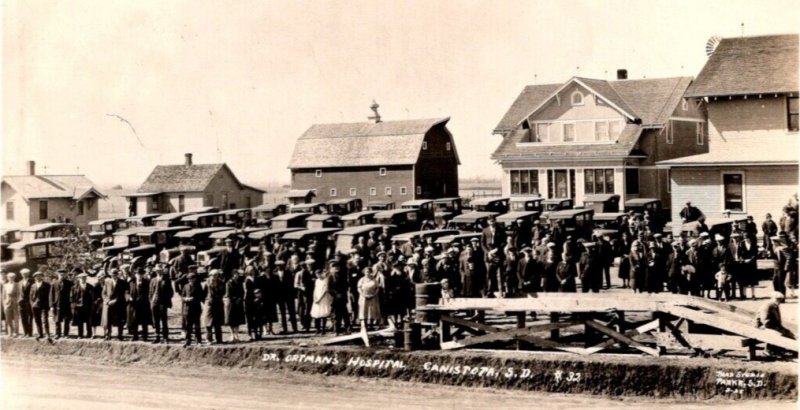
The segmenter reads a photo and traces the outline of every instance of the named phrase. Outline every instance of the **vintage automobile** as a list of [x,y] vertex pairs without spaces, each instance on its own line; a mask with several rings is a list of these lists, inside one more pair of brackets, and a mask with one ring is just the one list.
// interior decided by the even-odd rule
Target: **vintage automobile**
[[419,211],[419,217],[424,220],[433,220],[434,216],[434,204],[433,200],[427,199],[420,199],[418,200],[412,200],[401,203],[400,209],[414,209]]
[[539,196],[511,196],[509,202],[509,212],[535,211],[542,211],[542,205],[544,198]]
[[[231,239],[235,241],[235,245],[242,255],[247,258],[252,257],[258,250],[258,244],[261,239],[251,239],[248,235],[271,230],[269,228],[256,226],[242,229],[230,229],[214,232],[209,236],[209,240],[213,245],[207,249],[198,251],[194,257],[198,265],[208,267],[217,268],[219,264],[216,264],[219,253],[223,251],[226,247],[223,242],[227,239]],[[293,230],[298,230],[303,228],[290,228]]]
[[554,198],[542,201],[542,212],[540,216],[541,223],[546,223],[550,214],[555,211],[573,209],[574,205],[574,200],[571,198]]
[[342,228],[342,221],[340,216],[335,214],[316,214],[309,216],[306,220],[306,228],[310,229],[331,228]]
[[287,205],[283,204],[264,204],[256,207],[252,209],[252,214],[255,219],[255,224],[259,226],[267,226],[270,220],[276,216],[287,213]]
[[325,203],[327,213],[341,216],[362,210],[363,206],[363,201],[359,198],[341,198],[337,199],[331,200]]
[[471,205],[473,211],[484,212],[494,212],[498,214],[508,213],[509,208],[510,197],[486,197],[484,198],[479,198],[472,200]]
[[358,212],[355,212],[342,216],[342,222],[344,228],[372,224],[375,222],[375,215],[380,211],[362,211]]
[[382,225],[390,225],[395,227],[394,231],[400,233],[414,231],[419,229],[421,225],[420,216],[420,211],[416,209],[396,209],[394,210],[381,211],[375,215],[375,223]]
[[182,246],[188,248],[193,258],[198,251],[209,249],[214,245],[214,241],[211,237],[212,234],[222,232],[232,233],[236,231],[229,227],[206,227],[180,231],[174,235],[178,242],[177,246],[163,249],[159,254],[159,262],[164,263],[169,263],[174,258],[180,255],[180,249]]
[[221,211],[220,214],[222,214],[224,218],[223,224],[226,226],[239,228],[253,225],[254,221],[252,217],[252,210],[249,208],[241,208],[237,209],[232,209]]
[[551,227],[554,221],[559,221],[565,233],[578,238],[590,239],[594,226],[593,221],[594,209],[568,209],[566,210],[554,211],[550,213],[548,220]]
[[[288,246],[295,244],[300,248],[307,249],[312,239],[316,244],[316,252],[319,257],[324,258],[328,253],[329,248],[335,245],[334,234],[341,231],[341,228],[321,228],[319,229],[309,229],[291,232],[285,234],[278,238],[279,242]],[[324,263],[324,260],[319,262]]]
[[23,240],[12,243],[8,245],[9,258],[0,263],[0,269],[7,272],[11,271],[18,272],[22,269],[26,268],[34,272],[41,266],[47,264],[49,260],[62,257],[61,250],[59,245],[68,239],[60,237],[46,237],[29,240]]
[[[734,226],[737,222],[737,219],[720,217],[721,218],[706,218],[705,223],[708,228],[709,235],[713,241],[714,235],[720,235],[728,239],[733,232]],[[684,223],[681,227],[681,234],[691,238],[695,238],[699,237],[700,233],[698,229],[700,222],[694,221],[692,222]],[[744,220],[746,223],[746,218]]]
[[435,199],[433,204],[434,210],[434,221],[439,226],[443,226],[454,217],[461,214],[463,211],[462,199],[459,197],[449,197],[447,198],[441,198]]
[[171,227],[157,227],[144,230],[135,234],[138,240],[138,246],[128,248],[122,251],[121,258],[121,263],[126,264],[130,264],[133,269],[143,265],[150,258],[157,259],[159,252],[166,248],[171,248],[177,246],[179,242],[175,235],[182,231],[190,230],[191,228],[187,226],[173,226]]
[[586,209],[592,209],[597,213],[615,213],[620,211],[619,207],[620,195],[612,194],[589,194],[591,195],[586,195],[583,202]]
[[487,226],[487,222],[489,218],[497,216],[498,212],[488,212],[474,211],[455,216],[447,225],[447,229],[454,229],[463,232],[481,232],[483,228]]
[[540,216],[540,211],[513,211],[497,216],[496,219],[497,224],[503,227],[508,232],[511,228],[513,222],[521,222],[523,229],[531,229],[535,220],[539,220]]
[[125,218],[114,218],[110,219],[102,219],[88,222],[88,236],[95,249],[100,247],[103,245],[113,242],[111,239],[114,232],[127,229],[128,225]]
[[153,226],[163,228],[175,226],[179,226],[183,225],[182,218],[186,216],[197,214],[199,212],[191,211],[184,212],[179,212],[163,214],[153,219]]
[[621,235],[620,229],[624,218],[626,214],[622,212],[606,212],[602,213],[595,213],[593,217],[595,227],[593,230],[593,234],[599,236],[597,237],[607,236],[611,239],[619,239]]
[[304,228],[306,221],[312,214],[310,213],[289,213],[281,215],[274,217],[271,221],[271,229],[294,228]]
[[247,236],[250,241],[252,246],[255,246],[259,244],[263,245],[268,249],[272,249],[275,242],[284,234],[297,231],[306,230],[306,228],[300,227],[292,227],[290,228],[274,228],[266,230],[261,230],[250,233]]
[[430,237],[434,244],[437,239],[444,236],[449,236],[461,234],[461,231],[453,229],[437,229],[435,230],[415,231],[394,235],[391,239],[391,241],[399,246],[401,246],[414,238],[418,239],[421,244],[425,243]]
[[335,250],[344,254],[350,253],[361,237],[369,238],[370,232],[374,232],[378,234],[382,233],[384,225],[372,224],[366,224],[364,225],[348,227],[340,231],[335,233]]
[[220,213],[197,213],[184,216],[180,219],[180,225],[188,226],[193,229],[212,227],[225,226],[226,219],[224,214]]
[[624,207],[624,212],[632,211],[636,215],[643,215],[645,210],[649,211],[650,214],[654,216],[660,216],[662,207],[661,206],[661,202],[659,199],[651,198],[634,198],[636,199],[631,199],[625,202]]
[[3,229],[2,234],[0,238],[0,248],[1,252],[0,257],[2,261],[10,260],[12,253],[8,248],[9,245],[19,241],[19,229],[8,229],[10,230]]
[[320,214],[328,211],[324,203],[304,203],[300,204],[296,204],[291,206],[288,213],[303,213]]
[[112,236],[112,241],[111,243],[100,248],[95,251],[98,256],[103,259],[104,263],[122,253],[126,249],[139,246],[139,237],[136,235],[141,232],[146,232],[155,229],[155,227],[135,227],[115,232]]
[[125,220],[129,228],[137,227],[141,227],[154,226],[154,220],[163,214],[157,213],[151,213],[153,214],[148,214],[130,217]]
[[466,246],[471,242],[474,237],[480,239],[482,233],[472,232],[467,233],[462,233],[454,235],[441,236],[435,240],[435,243],[441,247],[445,250],[450,248],[453,244],[458,243],[462,250]]
[[367,203],[366,209],[372,211],[376,211],[395,210],[395,203],[391,201],[371,201]]
[[76,231],[76,226],[70,223],[43,223],[41,224],[34,225],[25,228],[21,228],[19,234],[20,241],[30,241],[36,239],[55,237],[63,237]]

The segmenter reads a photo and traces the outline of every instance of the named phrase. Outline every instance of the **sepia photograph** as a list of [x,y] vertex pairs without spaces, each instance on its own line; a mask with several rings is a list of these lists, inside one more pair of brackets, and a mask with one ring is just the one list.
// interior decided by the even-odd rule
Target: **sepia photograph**
[[798,405],[798,230],[800,163],[800,0],[238,0],[0,0],[2,200],[0,218],[0,408],[7,409],[584,409],[795,409]]

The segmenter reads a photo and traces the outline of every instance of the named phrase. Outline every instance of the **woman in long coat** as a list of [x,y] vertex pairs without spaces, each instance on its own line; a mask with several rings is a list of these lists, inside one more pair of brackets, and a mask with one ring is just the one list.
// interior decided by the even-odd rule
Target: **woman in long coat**
[[544,292],[557,292],[559,288],[559,282],[556,273],[559,263],[555,256],[554,249],[550,248],[546,254],[543,265],[544,269],[543,282],[543,286]]
[[258,287],[258,298],[262,310],[260,316],[262,324],[266,324],[267,328],[267,333],[271,335],[274,334],[273,328],[273,324],[279,322],[278,311],[278,301],[287,298],[293,303],[294,294],[290,291],[288,295],[282,295],[281,290],[284,285],[281,280],[275,272],[273,267],[265,267],[263,272],[256,280]]
[[122,341],[122,328],[125,324],[126,318],[126,304],[127,302],[125,297],[128,290],[128,282],[119,278],[117,269],[112,269],[111,276],[105,280],[102,293],[103,303],[103,308],[101,320],[101,325],[105,331],[105,339],[111,338],[111,331],[113,327],[118,327],[118,338]]
[[227,282],[225,286],[225,293],[223,299],[225,324],[230,327],[233,341],[238,343],[239,326],[245,323],[244,298],[244,287],[239,269],[233,269],[231,278]]
[[645,281],[645,276],[647,269],[647,258],[641,250],[641,246],[638,242],[634,242],[629,258],[630,272],[633,282],[632,287],[633,285],[634,292],[638,292],[640,293],[646,290]]
[[369,267],[363,268],[364,276],[358,282],[359,304],[359,319],[361,323],[362,331],[365,331],[366,325],[372,322],[381,322],[383,318],[381,314],[380,304],[378,298],[380,290],[380,285],[376,277],[376,272]]

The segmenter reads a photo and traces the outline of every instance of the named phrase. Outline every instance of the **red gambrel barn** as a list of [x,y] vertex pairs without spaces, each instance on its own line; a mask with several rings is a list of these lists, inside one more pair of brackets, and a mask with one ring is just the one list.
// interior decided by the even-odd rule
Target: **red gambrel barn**
[[316,195],[315,201],[322,202],[339,198],[360,198],[365,203],[372,201],[391,201],[398,205],[407,200],[458,196],[458,166],[460,162],[452,135],[446,126],[450,118],[438,118],[400,121],[373,122],[312,125],[297,141],[289,166],[292,176],[292,190],[312,190]]

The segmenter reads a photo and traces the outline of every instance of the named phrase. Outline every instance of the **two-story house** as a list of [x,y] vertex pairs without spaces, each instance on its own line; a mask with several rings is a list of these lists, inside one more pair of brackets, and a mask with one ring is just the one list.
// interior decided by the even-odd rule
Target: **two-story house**
[[264,191],[241,183],[226,163],[206,164],[194,164],[191,153],[186,153],[184,165],[157,165],[135,193],[126,195],[129,199],[129,215],[133,216],[154,213],[166,213],[190,211],[205,207],[215,207],[220,209],[251,208],[262,204]]
[[666,170],[656,170],[655,161],[707,152],[705,111],[702,100],[683,98],[693,79],[687,77],[628,80],[626,70],[619,70],[617,81],[574,77],[563,83],[526,86],[493,131],[504,138],[492,156],[502,167],[502,194],[514,196],[538,194],[547,198],[573,198],[579,205],[587,194],[619,194],[623,200],[648,197],[661,199],[665,208],[670,208],[669,181]]
[[460,163],[452,135],[446,126],[449,118],[424,119],[382,122],[376,112],[377,119],[373,122],[330,124],[313,124],[297,141],[289,164],[292,190],[310,190],[315,196],[315,201],[322,202],[339,198],[360,198],[365,204],[371,201],[386,201],[400,203],[409,200],[458,196],[458,167]]
[[27,161],[25,175],[4,175],[2,179],[2,204],[5,214],[2,224],[4,229],[17,229],[48,222],[63,222],[72,223],[83,229],[88,228],[88,222],[98,218],[99,210],[98,200],[107,198],[96,187],[93,182],[83,175],[36,175],[35,161]]
[[[659,162],[658,165],[670,171],[673,202],[680,204],[690,201],[707,215],[718,216],[726,210],[736,213],[753,215],[760,222],[769,211],[777,219],[791,195],[797,193],[798,177],[798,68],[798,34],[723,38],[686,94],[688,98],[705,99],[707,108],[709,125],[709,151],[703,154]],[[673,212],[673,219],[677,218],[678,207]]]

